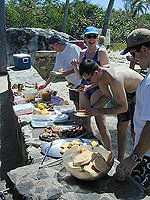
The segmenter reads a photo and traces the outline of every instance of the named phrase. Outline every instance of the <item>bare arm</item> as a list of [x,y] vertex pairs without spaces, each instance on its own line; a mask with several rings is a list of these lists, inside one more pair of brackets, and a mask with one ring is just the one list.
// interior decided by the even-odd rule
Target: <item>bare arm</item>
[[[142,158],[145,153],[149,150],[150,150],[150,121],[146,121],[146,123],[143,129],[138,143],[133,151],[133,152],[139,156],[139,158]],[[130,156],[126,158],[117,166],[116,171],[119,174],[131,173],[133,169],[133,168],[139,163],[134,161],[130,158],[132,157]]]
[[73,59],[71,63],[73,67],[74,72],[79,79],[81,78],[80,74],[79,73],[79,61],[75,59]]
[[68,71],[63,71],[62,77],[68,76],[69,75],[73,73],[75,73],[74,69],[72,69]]
[[112,95],[108,86],[109,85],[104,84],[100,84],[100,88],[102,92],[102,96],[99,98],[97,102],[96,102],[92,105],[94,109],[95,108],[101,108],[102,107],[110,101],[111,98],[112,100]]
[[46,88],[50,82],[52,82],[56,77],[56,75],[52,74],[51,73],[45,84],[39,86],[39,90]]
[[98,53],[98,60],[100,61],[100,65],[103,66],[109,64],[109,57],[107,52],[108,51],[104,49],[100,49]]
[[73,59],[71,63],[73,67],[74,71],[74,72],[79,79],[81,79],[81,77],[79,73],[79,64],[81,63],[83,55],[84,55],[85,49],[83,52],[83,49],[80,53],[80,55],[79,60],[75,59]]
[[50,74],[50,75],[46,82],[45,87],[56,78],[56,75],[52,74]]

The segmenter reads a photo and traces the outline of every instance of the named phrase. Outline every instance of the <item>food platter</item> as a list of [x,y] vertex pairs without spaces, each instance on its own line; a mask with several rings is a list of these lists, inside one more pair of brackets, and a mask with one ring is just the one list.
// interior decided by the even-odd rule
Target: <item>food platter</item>
[[46,151],[47,153],[47,157],[48,156],[55,158],[61,158],[62,156],[62,154],[60,153],[62,149],[61,147],[64,143],[74,141],[72,140],[80,141],[81,144],[86,143],[84,144],[88,144],[93,140],[89,139],[82,139],[82,141],[78,138],[66,138],[62,139],[57,139],[52,142],[52,144],[52,145],[48,152],[47,151],[51,143],[51,142],[43,145],[41,147],[41,153],[45,155],[46,153]]
[[89,115],[84,111],[86,110],[76,110],[78,111],[74,113],[75,116],[82,117],[89,117],[91,115]]
[[49,115],[51,114],[44,115],[40,114],[36,114],[32,116],[31,122],[31,126],[34,128],[42,128],[44,127],[53,125],[54,123],[59,124],[60,122],[60,124],[68,121],[68,115],[66,114],[53,114]]
[[51,74],[56,75],[63,75],[63,72],[58,72],[60,71],[56,72],[58,71],[51,71]]
[[76,129],[78,128],[78,125],[64,125],[60,124],[59,127],[57,124],[57,126],[54,124],[50,125],[52,126],[47,126],[39,136],[39,139],[45,141],[50,142],[57,139],[61,138],[64,134],[65,133],[68,131],[70,131],[70,133],[72,129],[72,132]]
[[64,105],[60,106],[54,106],[54,109],[57,114],[58,111],[64,114],[69,114],[73,112],[74,111],[74,107],[69,105]]

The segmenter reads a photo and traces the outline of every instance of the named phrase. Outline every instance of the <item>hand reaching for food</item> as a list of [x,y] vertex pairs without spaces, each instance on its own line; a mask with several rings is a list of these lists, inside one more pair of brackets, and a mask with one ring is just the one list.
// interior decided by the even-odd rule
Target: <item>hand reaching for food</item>
[[71,63],[73,67],[73,68],[77,68],[78,69],[80,63],[79,62],[77,59],[73,59],[71,62]]

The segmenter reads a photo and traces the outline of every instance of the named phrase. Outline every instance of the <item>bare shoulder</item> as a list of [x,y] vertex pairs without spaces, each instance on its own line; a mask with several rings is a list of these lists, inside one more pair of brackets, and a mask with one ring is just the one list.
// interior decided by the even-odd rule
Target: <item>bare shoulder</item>
[[105,48],[99,48],[98,51],[100,53],[107,53],[107,49]]
[[84,54],[86,50],[87,49],[82,49],[80,52],[80,54]]
[[80,58],[82,58],[86,50],[87,49],[82,49],[80,52]]

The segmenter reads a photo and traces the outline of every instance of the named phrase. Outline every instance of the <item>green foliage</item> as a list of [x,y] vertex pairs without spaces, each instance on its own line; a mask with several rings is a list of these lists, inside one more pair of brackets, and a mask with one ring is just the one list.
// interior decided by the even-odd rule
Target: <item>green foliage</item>
[[[28,27],[48,29],[54,29],[58,31],[61,31],[65,5],[65,3],[63,3],[58,0],[9,0],[6,6],[6,27],[8,28],[12,27],[17,28],[23,28]],[[67,23],[66,32],[73,37],[80,39],[82,38],[82,35],[85,28],[92,25],[98,28],[102,28],[106,11],[96,5],[91,4],[89,0],[73,0],[70,4],[67,19]],[[115,11],[117,10],[112,10],[111,16],[110,18],[108,27],[111,31],[111,44],[113,48],[118,48],[124,44],[127,36],[133,29],[142,27],[149,28],[149,14],[144,14],[137,16],[133,18],[132,14],[127,8],[125,11],[121,10]],[[114,43],[118,44],[114,46]]]
[[109,50],[117,51],[121,51],[120,52],[124,49],[126,48],[126,44],[124,43],[114,43],[109,46]]

